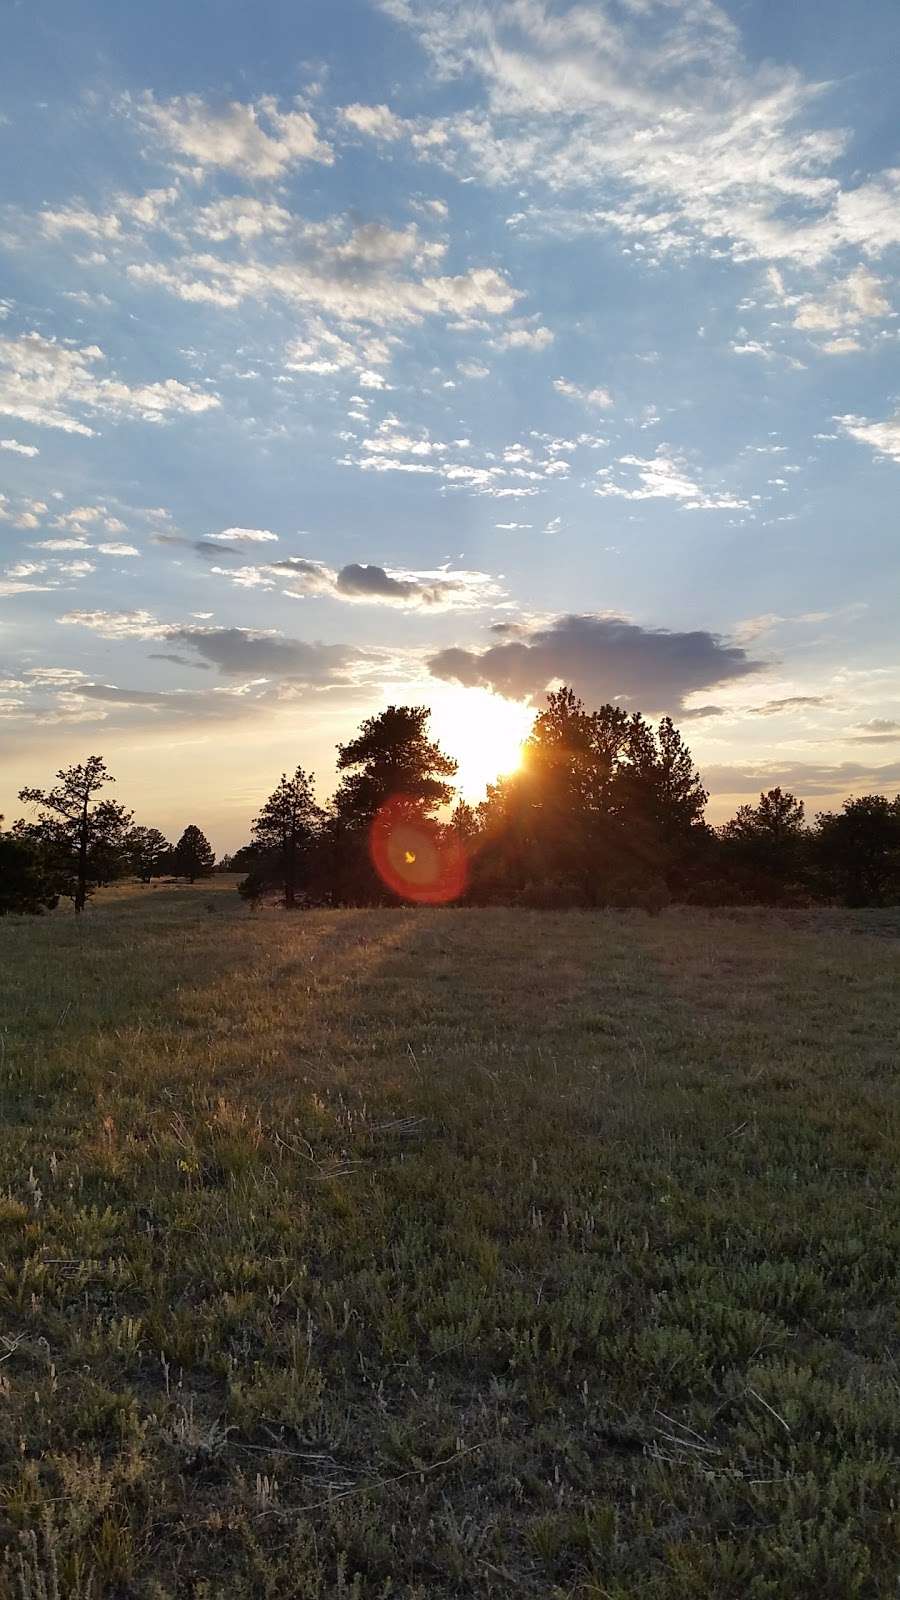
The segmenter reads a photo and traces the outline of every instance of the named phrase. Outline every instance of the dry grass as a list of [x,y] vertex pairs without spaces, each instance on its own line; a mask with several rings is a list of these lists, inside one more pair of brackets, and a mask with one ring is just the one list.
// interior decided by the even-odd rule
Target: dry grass
[[246,912],[225,881],[190,888],[112,891],[86,916],[0,922],[3,1001],[0,1198],[0,1533],[9,1549],[0,1596],[73,1600],[472,1596],[861,1600],[896,1594],[900,1532],[896,1498],[900,1125],[896,1097],[900,948],[889,915],[613,914],[474,911]]

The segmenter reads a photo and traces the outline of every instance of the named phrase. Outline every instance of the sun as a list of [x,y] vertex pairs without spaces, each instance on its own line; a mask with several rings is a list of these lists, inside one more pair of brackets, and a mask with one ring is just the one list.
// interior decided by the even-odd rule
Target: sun
[[459,762],[456,782],[458,795],[473,804],[484,798],[486,787],[499,776],[514,771],[520,764],[523,744],[534,720],[534,709],[519,702],[509,701],[484,689],[444,685],[429,689],[432,734],[445,752]]

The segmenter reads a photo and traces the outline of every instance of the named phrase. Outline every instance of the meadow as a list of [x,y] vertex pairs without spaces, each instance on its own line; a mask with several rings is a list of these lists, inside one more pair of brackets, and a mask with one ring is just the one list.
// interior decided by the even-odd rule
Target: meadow
[[896,1595],[900,1556],[898,1377],[900,918],[892,912],[544,912],[485,910],[250,911],[221,877],[193,886],[126,887],[101,894],[85,915],[0,920],[0,1523],[2,1600],[201,1600],[532,1596],[547,1600],[839,1600]]

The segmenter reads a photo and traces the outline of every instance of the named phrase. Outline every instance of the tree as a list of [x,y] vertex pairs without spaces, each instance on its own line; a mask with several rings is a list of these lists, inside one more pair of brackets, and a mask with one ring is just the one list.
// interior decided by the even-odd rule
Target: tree
[[760,794],[758,805],[743,804],[731,819],[720,828],[719,835],[727,859],[749,876],[751,889],[762,899],[779,899],[787,887],[796,884],[802,872],[804,846],[808,837],[804,822],[804,803],[790,792],[776,787]]
[[467,850],[471,849],[478,837],[479,831],[479,818],[474,808],[467,802],[460,798],[452,812],[448,826],[449,830],[461,846]]
[[455,774],[457,765],[429,736],[427,706],[390,706],[383,712],[366,720],[353,740],[338,746],[337,767],[344,773],[321,831],[317,869],[321,893],[338,903],[377,903],[385,898],[382,880],[372,863],[369,846],[373,823],[389,802],[398,824],[403,812],[410,823],[431,819],[437,808],[450,800],[453,790],[447,779]]
[[171,863],[172,847],[158,829],[135,825],[129,830],[124,839],[124,851],[129,870],[143,883],[149,884],[154,876],[160,876],[167,871]]
[[589,712],[571,688],[564,686],[549,694],[525,745],[521,770],[491,786],[480,812],[483,827],[474,884],[475,895],[506,880],[506,890],[539,904],[632,904],[652,890],[666,898],[666,882],[707,835],[702,819],[707,797],[687,746],[668,717],[655,729],[641,717],[611,703]]
[[[0,916],[11,913],[25,913],[34,914],[56,907],[61,892],[59,882],[47,868],[37,844],[20,834],[5,832],[0,827]],[[0,815],[0,826],[4,819]]]
[[192,885],[198,877],[210,876],[215,864],[215,855],[206,837],[196,825],[189,825],[184,831],[174,849],[172,858],[175,875],[187,878]]
[[259,855],[257,866],[250,876],[282,883],[285,906],[295,906],[299,877],[304,865],[308,862],[322,822],[323,814],[314,797],[314,778],[298,766],[292,777],[282,774],[281,780],[250,827]]
[[449,802],[453,791],[446,779],[455,775],[458,763],[441,751],[438,745],[428,737],[427,725],[430,712],[425,706],[389,706],[385,711],[366,720],[355,739],[338,747],[337,766],[345,775],[334,798],[334,810],[343,822],[352,826],[368,826],[386,801],[402,797],[420,814],[430,817],[440,805]]
[[73,901],[76,913],[82,912],[92,888],[115,875],[116,863],[120,859],[123,837],[133,814],[111,800],[95,801],[95,797],[104,786],[115,781],[99,755],[93,755],[86,762],[59,771],[56,775],[59,781],[54,789],[47,791],[26,787],[19,792],[20,800],[43,808],[30,834],[34,838],[43,838],[45,848],[62,856],[70,855],[74,871]]
[[891,801],[880,795],[867,795],[846,800],[840,813],[817,813],[814,847],[816,856],[837,889],[852,905],[881,905],[900,896],[900,793]]

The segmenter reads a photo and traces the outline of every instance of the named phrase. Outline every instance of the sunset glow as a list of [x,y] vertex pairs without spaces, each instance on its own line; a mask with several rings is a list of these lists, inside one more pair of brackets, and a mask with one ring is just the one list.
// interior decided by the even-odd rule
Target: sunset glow
[[487,784],[504,774],[514,771],[520,765],[523,742],[527,737],[535,715],[535,708],[520,702],[510,701],[481,688],[468,689],[442,685],[439,690],[430,686],[429,695],[432,711],[431,724],[436,738],[444,749],[458,761],[457,786],[462,798],[473,804],[483,798]]

